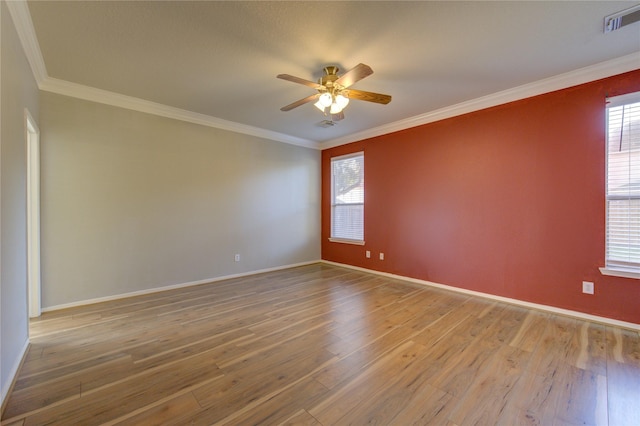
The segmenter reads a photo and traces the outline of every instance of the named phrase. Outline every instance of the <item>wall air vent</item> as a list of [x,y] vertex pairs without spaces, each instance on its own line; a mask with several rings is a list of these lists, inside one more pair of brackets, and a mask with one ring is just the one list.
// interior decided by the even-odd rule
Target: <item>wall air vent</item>
[[640,4],[633,7],[629,8],[617,13],[610,15],[604,18],[604,32],[606,33],[614,31],[631,24],[640,21]]

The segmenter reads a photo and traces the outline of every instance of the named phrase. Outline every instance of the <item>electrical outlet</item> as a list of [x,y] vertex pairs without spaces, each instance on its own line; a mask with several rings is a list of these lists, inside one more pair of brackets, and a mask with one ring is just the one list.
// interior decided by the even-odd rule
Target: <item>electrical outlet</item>
[[593,295],[594,293],[594,283],[592,282],[583,281],[582,284],[582,292],[586,294],[590,294]]
[[235,262],[239,262],[240,260],[240,254],[235,254],[234,258]]
[[382,260],[384,260],[384,253],[381,252],[379,255],[379,259]]
[[368,249],[365,253],[366,258],[370,258],[371,257],[371,253]]

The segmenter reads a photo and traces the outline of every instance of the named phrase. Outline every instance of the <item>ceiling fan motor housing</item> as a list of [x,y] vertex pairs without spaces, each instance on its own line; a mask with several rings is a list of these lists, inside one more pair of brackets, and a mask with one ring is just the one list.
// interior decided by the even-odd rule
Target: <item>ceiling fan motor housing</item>
[[328,66],[324,68],[325,75],[319,79],[319,83],[329,89],[333,88],[333,84],[338,78],[337,72],[339,71],[339,68],[335,66]]

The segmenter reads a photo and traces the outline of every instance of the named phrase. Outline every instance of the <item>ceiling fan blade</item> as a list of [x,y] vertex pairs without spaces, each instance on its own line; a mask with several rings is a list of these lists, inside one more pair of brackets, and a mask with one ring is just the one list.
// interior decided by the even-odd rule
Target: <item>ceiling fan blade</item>
[[331,114],[331,120],[334,121],[339,121],[344,119],[345,117],[344,112],[342,111],[336,114]]
[[361,63],[356,66],[337,79],[334,83],[346,88],[352,85],[364,78],[372,74],[373,70],[367,65]]
[[316,93],[305,98],[301,99],[286,106],[281,108],[281,111],[288,111],[306,103],[308,103],[316,100],[320,97],[320,93]]
[[307,86],[316,89],[322,89],[324,86],[314,82],[297,77],[286,74],[281,74],[277,75],[277,79],[278,78],[289,81]]
[[358,90],[350,89],[342,92],[343,95],[350,99],[354,99],[382,104],[387,104],[391,101],[392,97],[389,95],[381,94],[377,93]]

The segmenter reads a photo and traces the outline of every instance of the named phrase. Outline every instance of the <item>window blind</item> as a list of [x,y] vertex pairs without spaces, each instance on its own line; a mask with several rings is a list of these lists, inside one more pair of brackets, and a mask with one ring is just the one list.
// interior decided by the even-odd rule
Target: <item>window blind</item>
[[607,205],[606,259],[608,267],[640,269],[640,93],[609,99],[607,110]]
[[331,233],[332,238],[360,241],[364,240],[364,152],[332,158],[331,162],[332,172],[332,190]]

